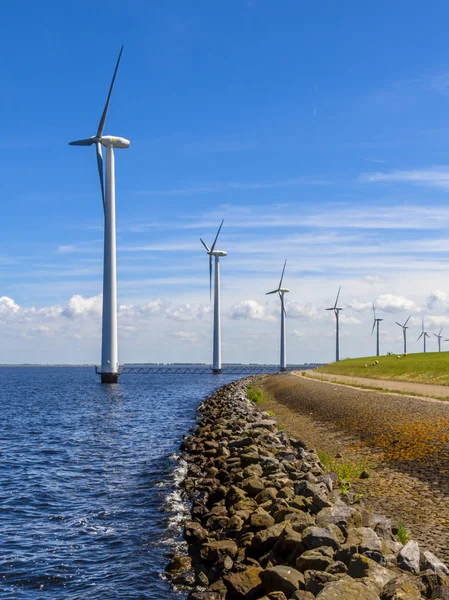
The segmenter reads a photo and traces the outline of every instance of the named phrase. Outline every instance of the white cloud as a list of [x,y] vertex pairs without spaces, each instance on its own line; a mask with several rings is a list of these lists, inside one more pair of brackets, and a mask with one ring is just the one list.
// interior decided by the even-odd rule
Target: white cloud
[[384,294],[379,296],[375,303],[376,307],[384,311],[393,313],[405,311],[410,312],[418,312],[421,310],[414,301],[408,299],[402,296],[396,296],[392,294]]
[[185,342],[191,343],[195,343],[198,341],[198,337],[196,333],[194,332],[177,331],[173,334],[181,340]]
[[193,304],[187,303],[188,304],[181,305],[175,308],[166,310],[166,314],[168,318],[178,321],[195,321],[201,319],[212,311],[212,305]]
[[449,294],[440,290],[436,290],[430,294],[427,299],[427,306],[430,311],[436,308],[440,308],[446,310],[449,308]]
[[267,313],[266,308],[254,300],[248,299],[249,300],[244,300],[230,308],[230,318],[234,320],[247,320],[270,321],[275,321],[274,317]]
[[340,322],[346,324],[354,325],[357,324],[361,324],[361,320],[356,317],[351,315],[345,315],[344,313],[340,313]]
[[73,295],[70,299],[66,308],[62,311],[62,315],[70,319],[97,316],[101,315],[102,307],[102,295],[98,295],[93,297],[87,298],[80,295]]
[[388,172],[383,172],[365,173],[360,176],[360,180],[366,182],[390,182],[409,183],[427,186],[431,186],[449,190],[449,167],[445,166],[436,166],[428,168],[409,170],[400,170]]
[[356,312],[364,312],[368,310],[372,310],[372,303],[370,302],[364,302],[356,300],[354,300],[348,304],[348,308]]
[[309,303],[302,303],[298,301],[292,301],[294,300],[286,302],[286,310],[288,318],[303,318],[311,320],[316,320],[323,317],[319,315],[316,307]]
[[378,276],[366,276],[363,278],[367,283],[372,284],[383,283],[384,281],[384,279],[382,277]]

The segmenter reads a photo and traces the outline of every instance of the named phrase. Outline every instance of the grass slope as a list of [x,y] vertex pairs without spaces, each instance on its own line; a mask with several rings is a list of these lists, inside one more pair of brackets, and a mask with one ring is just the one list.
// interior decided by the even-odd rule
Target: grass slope
[[[331,363],[318,368],[318,372],[360,377],[388,380],[398,380],[430,384],[449,385],[449,352],[426,353],[410,354],[399,359],[395,355],[375,357],[369,357],[350,359],[345,359],[337,363]],[[375,367],[371,364],[376,360],[380,362]]]

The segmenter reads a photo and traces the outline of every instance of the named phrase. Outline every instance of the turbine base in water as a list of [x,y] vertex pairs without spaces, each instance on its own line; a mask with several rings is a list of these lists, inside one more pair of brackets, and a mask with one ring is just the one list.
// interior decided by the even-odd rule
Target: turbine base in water
[[104,384],[117,384],[119,375],[118,373],[101,373],[101,383]]
[[213,368],[212,371],[213,374],[221,374],[222,372],[221,368]]

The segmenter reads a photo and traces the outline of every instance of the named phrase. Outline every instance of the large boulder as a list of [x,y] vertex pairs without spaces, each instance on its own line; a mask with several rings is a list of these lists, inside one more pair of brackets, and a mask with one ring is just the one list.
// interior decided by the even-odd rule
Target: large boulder
[[291,567],[280,565],[265,570],[260,573],[260,576],[264,587],[267,592],[280,591],[284,592],[289,599],[297,589],[304,589],[304,577],[302,573]]
[[382,588],[381,595],[381,600],[421,600],[421,595],[419,589],[409,576],[403,574],[393,578]]
[[342,534],[338,527],[331,525],[327,527],[320,527],[312,526],[305,529],[302,533],[302,540],[306,547],[310,549],[318,548],[324,546],[329,546],[336,550],[337,550],[344,539]]
[[256,567],[250,567],[244,571],[224,576],[223,579],[225,585],[228,592],[226,596],[228,600],[244,600],[242,599],[252,600],[259,597],[262,592],[262,584],[260,574],[262,570]]
[[418,542],[411,540],[407,542],[399,552],[397,556],[397,565],[401,570],[410,572],[417,575],[420,571],[420,551]]
[[430,551],[424,551],[421,556],[421,566],[422,570],[430,570],[436,573],[443,575],[449,575],[449,568],[439,559]]
[[206,543],[201,547],[200,555],[203,560],[207,562],[214,562],[220,558],[224,558],[225,556],[229,556],[233,558],[237,555],[238,547],[235,541],[227,539],[222,540],[213,540]]
[[356,554],[352,556],[348,569],[348,574],[355,579],[364,579],[364,581],[369,580],[377,590],[379,593],[387,583],[396,576],[396,573],[380,565],[371,559],[361,554]]
[[332,582],[325,585],[324,589],[316,596],[317,600],[380,600],[377,590],[372,586],[355,580],[348,576],[345,576],[336,582]]
[[300,555],[296,560],[296,566],[299,571],[304,572],[308,570],[316,570],[325,571],[327,567],[333,564],[333,550],[327,546],[311,550],[308,550]]

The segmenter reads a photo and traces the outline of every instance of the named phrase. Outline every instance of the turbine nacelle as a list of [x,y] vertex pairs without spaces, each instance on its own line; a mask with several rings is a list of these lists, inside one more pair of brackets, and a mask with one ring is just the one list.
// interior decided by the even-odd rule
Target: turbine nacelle
[[286,293],[290,292],[290,290],[286,288],[279,288],[278,292],[279,291],[281,293]]
[[100,137],[94,136],[86,139],[70,142],[69,145],[80,146],[90,146],[94,144],[99,143],[106,147],[123,148],[128,148],[130,145],[130,141],[124,138],[115,136],[102,136]]
[[215,250],[212,252],[207,253],[213,256],[222,257],[227,256],[227,251]]

